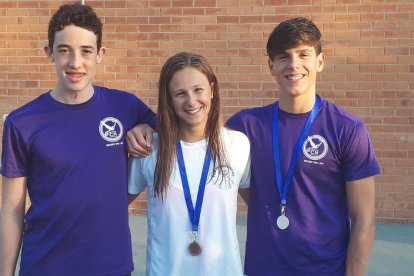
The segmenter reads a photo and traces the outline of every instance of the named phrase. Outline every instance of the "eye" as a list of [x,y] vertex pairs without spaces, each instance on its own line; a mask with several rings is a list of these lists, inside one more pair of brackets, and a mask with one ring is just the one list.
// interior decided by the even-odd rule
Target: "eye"
[[175,97],[181,97],[185,96],[185,92],[183,91],[178,91],[175,93]]
[[305,58],[310,56],[311,54],[311,53],[307,51],[305,52],[301,52],[300,56]]
[[278,55],[276,58],[279,60],[284,60],[288,58],[288,56],[286,55]]
[[70,53],[69,49],[65,48],[60,48],[58,51],[59,54],[65,54]]
[[93,54],[93,50],[87,49],[83,49],[82,52],[83,55],[85,56]]

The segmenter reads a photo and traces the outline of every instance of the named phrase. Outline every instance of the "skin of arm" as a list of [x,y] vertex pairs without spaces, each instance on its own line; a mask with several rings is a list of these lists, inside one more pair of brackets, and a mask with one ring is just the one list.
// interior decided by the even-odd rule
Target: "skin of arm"
[[249,197],[249,188],[239,188],[238,191],[239,194],[245,203],[248,205]]
[[351,232],[347,255],[346,268],[345,276],[364,276],[367,270],[370,254],[373,246],[375,233],[375,180],[373,176],[362,179],[347,182],[346,184],[347,200],[350,218],[351,218]]
[[127,150],[129,154],[135,157],[143,157],[148,156],[151,152],[151,148],[153,139],[153,135],[154,131],[148,124],[139,124],[127,132],[126,138],[127,144]]
[[0,276],[10,276],[14,275],[17,261],[21,246],[24,221],[26,197],[26,178],[24,177],[13,178],[3,177],[2,180],[2,201],[0,217]]

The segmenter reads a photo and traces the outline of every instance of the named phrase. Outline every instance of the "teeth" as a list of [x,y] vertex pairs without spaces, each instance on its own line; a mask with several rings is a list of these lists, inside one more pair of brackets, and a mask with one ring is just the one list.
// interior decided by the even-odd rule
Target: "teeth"
[[196,108],[198,109],[186,110],[187,113],[193,114],[199,111],[201,108]]
[[298,80],[303,78],[305,76],[302,74],[299,74],[295,75],[289,75],[286,77],[290,80]]
[[66,73],[69,75],[73,77],[81,77],[84,75],[80,73]]

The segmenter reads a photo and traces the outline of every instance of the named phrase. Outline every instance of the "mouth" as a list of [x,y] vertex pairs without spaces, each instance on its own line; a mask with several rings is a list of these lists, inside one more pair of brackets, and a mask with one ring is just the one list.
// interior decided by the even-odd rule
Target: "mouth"
[[305,76],[305,74],[291,74],[284,76],[289,80],[295,81],[303,79]]
[[184,110],[185,112],[191,115],[195,114],[199,111],[200,111],[202,107],[198,107],[200,108],[190,109]]
[[72,82],[80,82],[83,78],[85,75],[85,73],[71,72],[65,72],[66,75],[68,79]]

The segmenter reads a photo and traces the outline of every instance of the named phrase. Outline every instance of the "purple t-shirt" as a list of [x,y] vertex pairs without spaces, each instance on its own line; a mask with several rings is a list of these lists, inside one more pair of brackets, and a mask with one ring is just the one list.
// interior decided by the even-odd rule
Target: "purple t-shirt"
[[133,271],[133,264],[130,233],[128,223],[127,188],[127,156],[125,140],[125,133],[138,123],[147,123],[154,126],[155,114],[141,101],[130,93],[94,86],[94,96],[85,103],[74,105],[63,104],[53,100],[49,93],[43,94],[29,103],[11,113],[6,119],[4,129],[1,173],[7,177],[27,177],[27,186],[31,205],[25,217],[26,221],[21,258],[20,275],[124,275]]
[[[379,173],[380,171],[366,128],[361,120],[322,98],[321,106],[305,140],[301,147],[292,182],[287,197],[286,215],[291,223],[286,230],[279,230],[275,222],[280,214],[280,198],[276,182],[272,140],[272,124],[274,104],[240,111],[228,120],[227,126],[243,132],[249,137],[251,145],[251,160],[252,166],[249,199],[245,269],[246,275],[344,275],[346,256],[350,232],[350,228],[346,194],[346,181],[350,181],[365,178]],[[289,165],[294,147],[309,114],[291,114],[279,111],[279,143],[282,174],[284,180]]]

